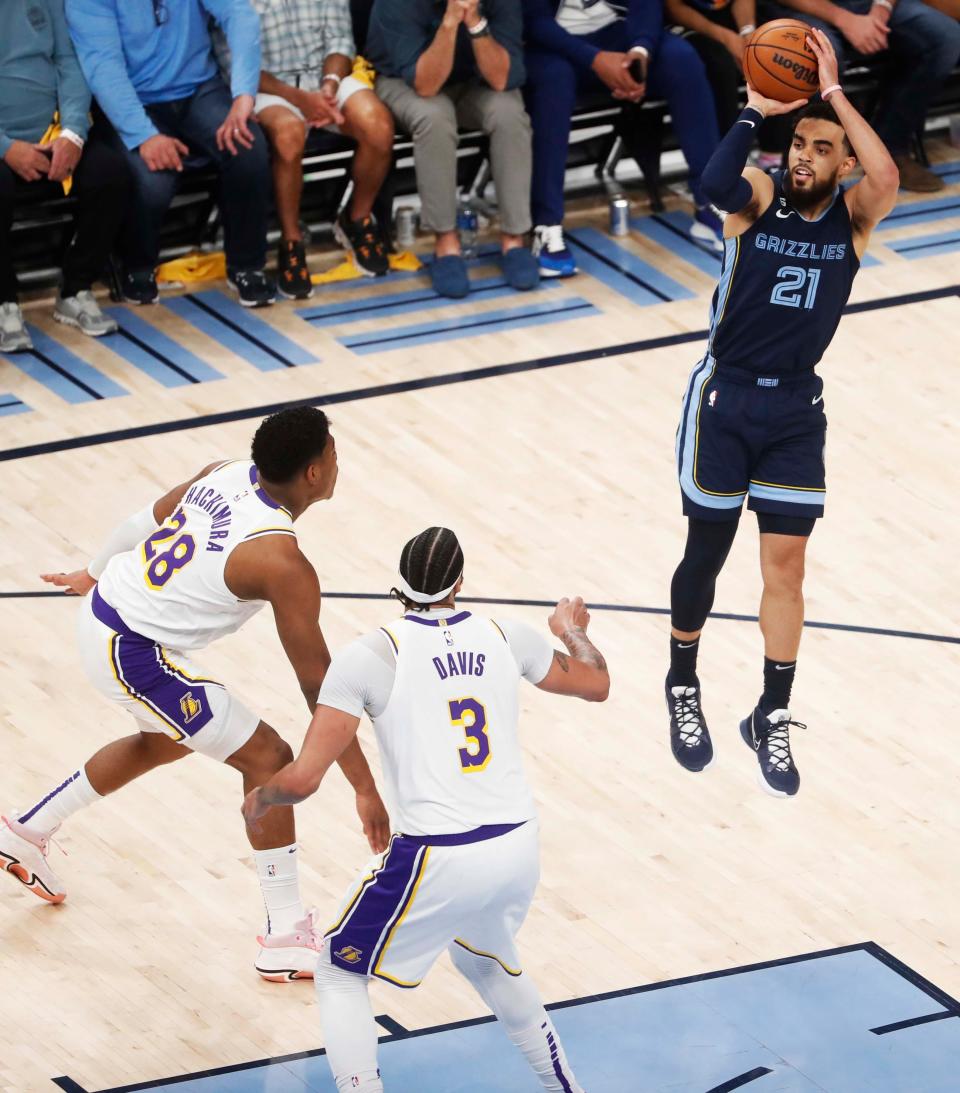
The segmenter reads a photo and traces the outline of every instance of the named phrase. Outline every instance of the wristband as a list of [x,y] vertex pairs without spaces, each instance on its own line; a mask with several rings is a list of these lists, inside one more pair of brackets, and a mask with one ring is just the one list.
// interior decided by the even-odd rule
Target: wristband
[[332,73],[322,75],[321,82],[325,82],[329,80],[335,81],[338,86],[342,83],[342,79],[339,75]]
[[753,120],[745,116],[749,110],[755,113],[759,116],[760,121],[764,120],[766,116],[760,107],[750,104],[744,107],[737,121],[749,121]]
[[639,54],[645,58],[649,58],[649,51],[645,46],[641,45],[635,45],[627,52],[631,53],[635,53]]
[[478,38],[486,36],[490,33],[488,20],[486,17],[482,17],[473,27],[466,27],[471,38]]
[[82,150],[85,145],[85,140],[73,131],[67,128],[61,128],[60,136],[66,139]]
[[873,6],[879,6],[885,9],[889,12],[893,13],[894,5],[888,0],[873,0]]
[[757,27],[753,24],[747,24],[739,28],[739,34],[743,37],[750,37],[755,31]]
[[821,91],[821,99],[826,102],[832,94],[838,91],[842,91],[842,86],[838,83],[831,86]]

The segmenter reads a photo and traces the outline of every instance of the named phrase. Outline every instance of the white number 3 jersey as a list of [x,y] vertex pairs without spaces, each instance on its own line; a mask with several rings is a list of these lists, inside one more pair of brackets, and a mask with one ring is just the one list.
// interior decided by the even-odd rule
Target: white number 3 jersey
[[[359,715],[361,704],[371,715],[381,752],[387,793],[395,829],[410,836],[458,833],[486,825],[524,822],[536,816],[532,794],[524,772],[518,730],[520,673],[538,683],[550,668],[552,649],[546,640],[522,624],[505,624],[503,630],[494,620],[465,612],[409,614],[381,630],[379,637],[388,639],[395,658],[395,673],[386,703],[380,709],[367,682],[373,677],[383,678],[385,665],[371,649],[369,639],[360,639],[333,660],[318,702]],[[515,633],[525,647],[524,653],[512,648],[508,637]]]
[[263,601],[241,601],[227,588],[223,574],[229,554],[241,542],[271,534],[295,535],[291,513],[271,499],[258,484],[256,467],[250,460],[225,462],[189,487],[172,516],[135,549],[112,557],[98,583],[100,594],[118,613],[130,629],[175,651],[193,651],[236,630],[263,606]]

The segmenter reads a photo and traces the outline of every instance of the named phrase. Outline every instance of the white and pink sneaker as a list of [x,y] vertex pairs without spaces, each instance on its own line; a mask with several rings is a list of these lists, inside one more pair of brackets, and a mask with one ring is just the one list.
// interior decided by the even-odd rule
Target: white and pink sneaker
[[62,903],[66,896],[65,888],[47,864],[49,838],[41,835],[15,820],[0,815],[0,869],[11,875],[39,898],[54,904]]
[[256,938],[261,947],[255,963],[255,968],[262,978],[271,982],[290,982],[302,979],[313,979],[318,957],[324,943],[323,935],[317,924],[318,914],[316,908],[311,908],[304,919],[295,924],[293,932],[286,934],[270,934]]

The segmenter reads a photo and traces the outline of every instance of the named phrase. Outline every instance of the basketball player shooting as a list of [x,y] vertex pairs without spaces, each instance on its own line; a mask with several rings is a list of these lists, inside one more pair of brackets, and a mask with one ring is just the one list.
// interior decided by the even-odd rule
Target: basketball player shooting
[[539,879],[538,829],[533,798],[524,773],[518,731],[520,678],[552,693],[601,702],[608,696],[609,676],[604,659],[587,636],[589,614],[581,599],[559,601],[548,623],[568,652],[555,651],[541,634],[522,623],[479,616],[456,607],[465,559],[451,530],[434,526],[407,542],[400,559],[400,588],[393,590],[406,608],[403,617],[351,644],[334,657],[299,758],[244,801],[247,824],[266,816],[272,806],[300,802],[316,791],[330,766],[353,740],[363,712],[373,719],[396,833],[386,854],[363,870],[330,929],[317,966],[315,981],[328,1058],[338,1091],[383,1093],[377,1062],[377,1031],[368,992],[370,976],[407,988],[417,986],[443,950],[489,1006],[548,1092],[582,1093],[536,988],[521,968],[514,938],[526,916]]
[[[338,473],[336,450],[325,413],[309,406],[282,411],[262,421],[252,441],[252,458],[214,463],[117,527],[90,565],[73,573],[46,574],[43,579],[71,594],[85,596],[78,622],[80,653],[88,677],[103,694],[135,717],[138,732],[108,744],[31,807],[0,819],[0,867],[48,903],[61,903],[67,892],[47,862],[48,840],[71,815],[155,768],[197,752],[235,768],[242,776],[245,792],[265,781],[294,757],[289,744],[193,662],[193,652],[237,629],[269,601],[279,636],[311,711],[331,660],[319,624],[321,594],[316,572],[299,548],[293,522],[314,503],[332,497]],[[268,919],[254,967],[264,979],[280,982],[312,977],[322,939],[300,898],[293,809],[280,807],[255,832],[248,828]],[[389,820],[358,742],[353,739],[338,762],[357,793],[355,802],[372,850],[383,850],[389,835]]]
[[[696,668],[701,633],[713,603],[717,578],[734,540],[744,499],[758,516],[763,589],[759,617],[765,650],[762,693],[755,709],[740,724],[742,738],[757,753],[761,785],[775,796],[794,796],[801,780],[791,752],[789,730],[797,724],[788,712],[804,618],[802,586],[807,539],[824,511],[826,422],[822,382],[814,369],[832,340],[873,228],[894,207],[899,183],[898,171],[883,143],[842,92],[835,53],[825,33],[811,27],[808,42],[818,61],[821,100],[797,114],[786,169],[771,177],[745,163],[757,129],[764,117],[789,112],[801,105],[764,98],[748,85],[748,104],[703,171],[703,187],[710,200],[726,212],[722,272],[712,303],[708,349],[689,380],[677,435],[678,470],[688,531],[684,556],[672,579],[670,663],[666,692],[673,755],[689,771],[702,771],[713,761],[713,747],[704,714]],[[859,161],[865,175],[856,185],[840,186]]]

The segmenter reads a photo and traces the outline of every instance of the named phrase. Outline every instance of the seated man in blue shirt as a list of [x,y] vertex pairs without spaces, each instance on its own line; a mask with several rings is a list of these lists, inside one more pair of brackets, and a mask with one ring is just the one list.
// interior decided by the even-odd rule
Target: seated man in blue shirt
[[[130,212],[119,244],[124,265],[123,290],[126,300],[143,305],[157,301],[155,269],[158,262],[162,221],[176,191],[183,166],[212,162],[220,171],[220,196],[228,279],[244,307],[264,306],[275,302],[276,286],[264,273],[270,178],[266,139],[251,117],[260,74],[259,20],[247,0],[66,0],[66,15],[82,69],[100,107],[115,131],[115,143],[125,150],[134,181]],[[211,17],[223,28],[233,57],[231,88],[223,81],[213,55],[209,27]]]
[[504,273],[509,284],[517,290],[532,289],[539,281],[536,265],[522,238],[530,228],[530,124],[518,89],[524,79],[521,15],[517,0],[484,0],[482,11],[478,0],[374,0],[366,46],[367,57],[379,74],[375,89],[405,131],[412,135],[422,224],[436,233],[435,257],[429,268],[434,288],[441,296],[465,297],[470,287],[456,229],[458,125],[484,130],[490,136],[490,158],[499,211]]
[[[90,289],[105,265],[123,215],[127,189],[126,165],[103,139],[102,127],[89,128],[90,96],[69,38],[61,0],[5,0],[0,6],[0,303],[0,353],[32,349],[32,342],[17,301],[17,285],[9,239],[16,204],[24,199],[61,197],[69,187],[77,199],[75,236],[63,259],[61,292],[54,309],[54,318],[96,337],[117,330],[116,323],[102,314]],[[58,112],[61,132],[50,144],[38,145]]]
[[722,224],[700,191],[700,176],[719,140],[713,94],[702,62],[690,44],[663,28],[662,0],[523,0],[527,48],[527,81],[525,96],[533,127],[533,191],[534,253],[539,255],[542,276],[568,276],[576,272],[575,263],[563,240],[563,190],[571,117],[579,89],[606,87],[614,99],[624,103],[638,103],[648,96],[667,100],[676,135],[689,167],[689,185],[697,208],[692,235],[721,250]]

